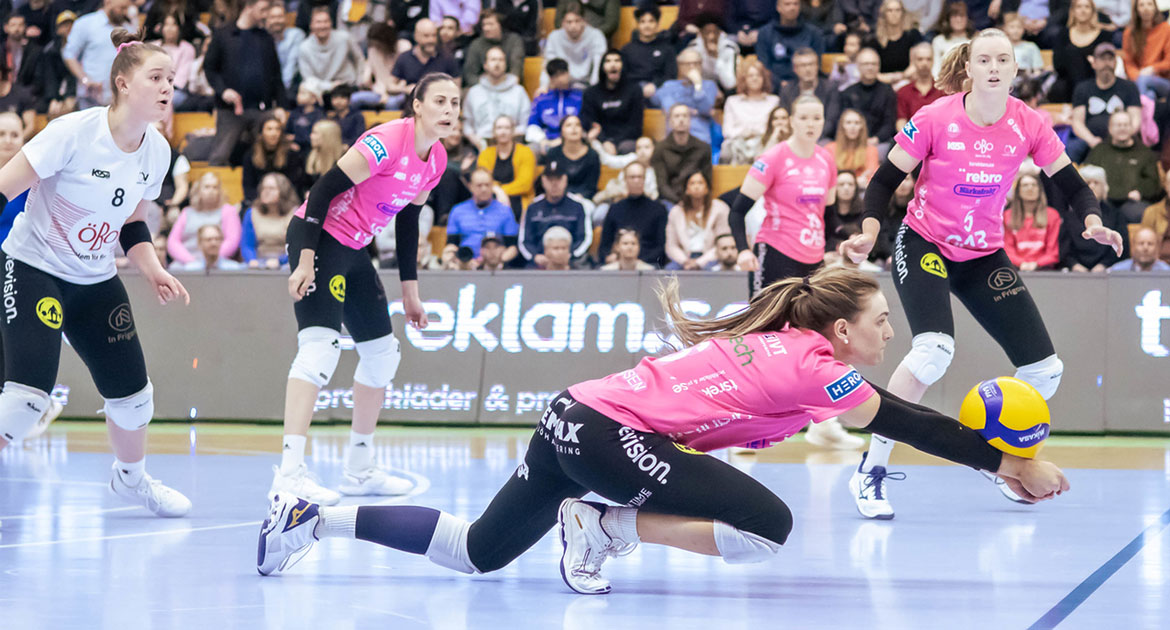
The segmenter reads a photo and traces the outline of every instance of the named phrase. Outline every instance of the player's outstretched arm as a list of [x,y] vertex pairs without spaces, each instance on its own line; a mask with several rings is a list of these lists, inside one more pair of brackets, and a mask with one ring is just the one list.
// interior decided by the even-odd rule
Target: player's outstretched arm
[[841,243],[838,248],[838,253],[857,264],[866,259],[871,251],[881,230],[883,219],[888,212],[889,203],[895,191],[908,174],[918,166],[920,162],[895,143],[870,181],[865,193],[862,226],[862,232]]
[[1053,182],[1063,193],[1075,215],[1081,217],[1084,223],[1083,238],[1095,241],[1100,244],[1112,247],[1119,257],[1123,254],[1123,240],[1119,232],[1103,226],[1100,216],[1099,203],[1094,194],[1065,153],[1062,153],[1056,160],[1044,168],[1045,173],[1049,175]]

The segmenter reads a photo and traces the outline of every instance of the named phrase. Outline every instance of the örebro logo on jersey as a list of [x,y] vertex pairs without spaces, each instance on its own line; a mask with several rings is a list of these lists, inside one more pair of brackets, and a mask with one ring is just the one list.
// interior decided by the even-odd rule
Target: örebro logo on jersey
[[966,173],[966,183],[982,184],[1001,183],[1003,178],[1001,174],[991,173],[981,172],[970,172]]

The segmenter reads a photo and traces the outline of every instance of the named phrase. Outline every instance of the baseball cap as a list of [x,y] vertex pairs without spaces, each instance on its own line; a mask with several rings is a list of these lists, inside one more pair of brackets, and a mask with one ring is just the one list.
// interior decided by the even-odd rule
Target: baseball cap
[[481,240],[481,247],[489,242],[493,242],[499,245],[503,245],[502,238],[495,234],[488,232]]
[[544,169],[543,175],[550,177],[557,177],[568,174],[564,166],[559,160],[552,159],[550,160],[545,160],[543,165]]
[[1116,56],[1116,48],[1111,42],[1102,42],[1095,47],[1093,55],[1095,57],[1100,57],[1106,55]]
[[59,26],[60,25],[65,22],[73,22],[77,20],[77,15],[73,12],[69,10],[64,10],[59,13],[56,18],[55,24]]

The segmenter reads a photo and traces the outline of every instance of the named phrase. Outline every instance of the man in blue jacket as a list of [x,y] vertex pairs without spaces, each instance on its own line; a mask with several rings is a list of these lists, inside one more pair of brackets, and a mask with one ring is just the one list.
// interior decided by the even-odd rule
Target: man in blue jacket
[[525,136],[526,141],[536,154],[543,154],[551,146],[551,142],[559,139],[560,134],[559,130],[561,121],[568,116],[580,116],[583,96],[582,90],[572,89],[568,63],[562,59],[555,58],[548,61],[546,68],[549,76],[549,88],[547,92],[538,95],[533,102]]
[[785,81],[791,81],[797,78],[792,67],[792,55],[798,49],[808,47],[816,52],[819,58],[825,51],[824,36],[820,29],[800,19],[800,0],[777,0],[777,11],[779,15],[777,20],[760,29],[756,46],[756,51],[759,61],[773,73],[773,85],[780,85]]

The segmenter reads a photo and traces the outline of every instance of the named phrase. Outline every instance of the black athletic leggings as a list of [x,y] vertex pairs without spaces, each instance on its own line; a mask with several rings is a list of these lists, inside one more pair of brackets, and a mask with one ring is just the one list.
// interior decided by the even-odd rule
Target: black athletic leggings
[[124,398],[140,391],[147,386],[147,371],[127,293],[118,276],[92,285],[74,284],[35,268],[0,252],[0,275],[3,299],[0,314],[0,335],[3,343],[4,379],[51,393],[56,381],[60,358],[62,333],[89,369],[97,389],[104,398]]
[[757,292],[775,282],[788,278],[809,276],[822,266],[823,261],[811,264],[798,261],[789,257],[773,247],[763,242],[756,242],[755,247],[755,253],[759,262],[760,270],[756,272],[749,272],[749,300],[754,297]]
[[574,400],[567,391],[560,394],[546,410],[530,442],[524,461],[493,499],[483,515],[470,526],[467,549],[473,565],[483,573],[500,569],[531,547],[556,524],[558,506],[566,497],[582,497],[591,490],[611,501],[651,512],[719,520],[783,545],[793,526],[792,512],[782,500],[756,480],[719,459],[682,446],[662,435],[635,431]]
[[954,336],[954,325],[949,294],[953,292],[976,320],[1004,350],[1015,367],[1019,367],[1040,361],[1056,352],[1034,300],[1003,249],[972,260],[957,262],[945,258],[937,247],[903,223],[898,230],[895,241],[894,261],[891,272],[913,336],[931,331]]
[[[392,334],[392,328],[385,291],[369,256],[364,250],[355,250],[342,244],[322,229],[315,255],[315,280],[304,297],[293,305],[299,330],[315,326],[340,331],[343,321],[352,338],[358,342],[367,341]],[[290,272],[296,269],[300,259],[301,248],[291,244],[304,242],[304,238],[288,238]],[[304,219],[293,217],[288,228],[290,234],[305,227]]]

